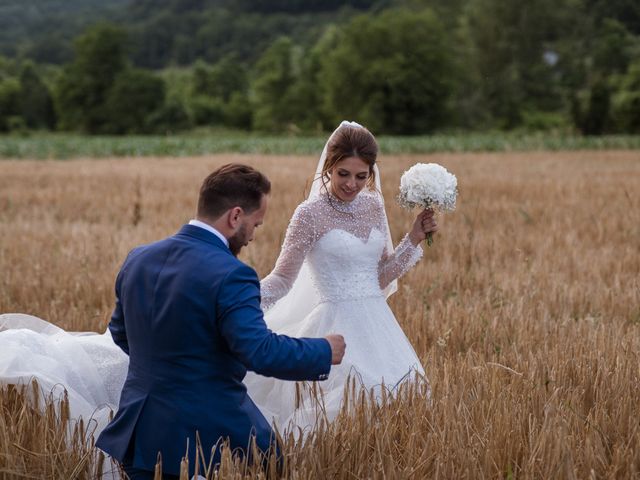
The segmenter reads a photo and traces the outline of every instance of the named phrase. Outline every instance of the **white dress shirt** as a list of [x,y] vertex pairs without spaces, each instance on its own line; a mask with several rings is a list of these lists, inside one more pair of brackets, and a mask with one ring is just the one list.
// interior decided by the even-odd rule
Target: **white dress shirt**
[[229,243],[226,237],[223,235],[216,229],[210,225],[196,219],[189,220],[189,225],[191,225],[202,228],[212,233],[222,240],[225,245],[229,248]]

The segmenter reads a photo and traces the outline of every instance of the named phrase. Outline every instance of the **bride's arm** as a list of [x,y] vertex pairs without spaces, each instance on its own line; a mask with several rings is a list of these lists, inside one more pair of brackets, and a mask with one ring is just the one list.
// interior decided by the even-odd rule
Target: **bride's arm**
[[[379,263],[378,274],[379,272],[379,282],[382,289],[386,288],[392,281],[400,277],[414,266],[421,259],[423,252],[419,238],[417,239],[412,229],[410,233],[406,234],[394,250],[390,252],[386,245]],[[383,203],[381,201],[378,206],[377,217],[378,227],[387,235],[388,223]]]
[[315,224],[311,210],[310,205],[303,203],[296,210],[291,218],[279,256],[273,271],[261,281],[261,305],[264,310],[268,309],[277,301],[288,293],[297,277],[306,255],[313,245],[315,238]]
[[386,247],[379,265],[379,282],[382,289],[388,286],[394,280],[400,277],[418,263],[423,254],[423,251],[420,245],[414,246],[407,234],[398,245],[393,252],[389,254]]

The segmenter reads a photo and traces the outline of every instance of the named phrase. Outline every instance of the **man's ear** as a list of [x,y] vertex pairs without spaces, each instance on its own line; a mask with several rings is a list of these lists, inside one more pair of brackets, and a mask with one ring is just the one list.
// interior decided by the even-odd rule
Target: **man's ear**
[[235,230],[241,222],[242,216],[244,212],[242,208],[237,206],[229,210],[227,214],[227,220],[229,227]]

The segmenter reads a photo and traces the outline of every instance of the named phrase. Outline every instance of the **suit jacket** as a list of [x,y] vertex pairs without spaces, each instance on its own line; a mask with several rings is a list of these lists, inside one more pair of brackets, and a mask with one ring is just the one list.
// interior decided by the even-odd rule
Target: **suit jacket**
[[266,327],[260,305],[260,286],[256,272],[233,256],[227,246],[212,233],[196,226],[185,225],[176,235],[155,243],[134,249],[128,256],[116,279],[116,303],[109,327],[114,340],[129,356],[129,368],[116,415],[99,437],[96,446],[122,462],[127,452],[133,455],[133,467],[153,471],[160,451],[164,473],[178,474],[181,460],[188,448],[189,464],[193,468],[197,431],[206,456],[221,437],[229,439],[231,447],[246,449],[253,434],[259,447],[265,451],[273,442],[272,428],[248,395],[242,381],[248,368],[262,375],[288,380],[325,380],[331,368],[331,349],[326,339],[297,339],[275,334]]

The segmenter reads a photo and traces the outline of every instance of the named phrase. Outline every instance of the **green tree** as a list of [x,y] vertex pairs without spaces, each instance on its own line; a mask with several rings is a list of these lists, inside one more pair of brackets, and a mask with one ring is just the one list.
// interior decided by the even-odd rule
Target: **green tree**
[[640,35],[640,3],[635,0],[584,0],[590,14],[593,19],[597,23],[605,19],[613,19],[623,23],[628,30],[636,35]]
[[323,83],[324,106],[333,126],[344,118],[362,122],[374,131],[401,134],[427,133],[445,125],[447,120],[447,103],[451,90],[450,80],[451,66],[446,33],[441,23],[432,11],[391,10],[374,17],[365,15],[355,18],[341,31],[336,47],[323,55],[320,77]]
[[629,67],[628,72],[622,77],[620,87],[613,97],[612,102],[612,115],[619,130],[627,133],[640,134],[640,60]]
[[593,42],[592,53],[592,69],[602,74],[607,75],[626,72],[628,66],[633,56],[634,38],[627,30],[624,25],[616,20],[610,19],[604,19],[592,41]]
[[56,86],[56,106],[62,129],[76,129],[91,133],[100,133],[107,129],[110,122],[108,104],[109,92],[117,76],[127,68],[125,52],[125,33],[113,25],[103,24],[90,29],[75,41],[75,61],[65,67]]
[[194,124],[198,126],[207,125],[212,126],[224,123],[224,115],[225,105],[220,99],[203,95],[200,95],[190,98],[189,107]]
[[224,124],[232,127],[243,128],[251,128],[251,107],[248,97],[248,74],[245,67],[231,56],[227,56],[211,67],[202,61],[195,62],[191,82],[191,90],[190,107],[195,125],[209,125]]
[[255,129],[267,131],[281,131],[287,128],[292,122],[290,92],[295,80],[293,68],[293,42],[288,37],[282,37],[274,42],[267,50],[257,63],[253,88],[255,94],[253,124]]
[[135,27],[131,29],[131,42],[134,53],[133,57],[136,65],[141,67],[157,69],[169,63],[174,47],[174,43],[177,36],[180,32],[180,23],[182,19],[179,15],[174,15],[169,9],[163,8],[158,8],[157,2],[153,2],[151,17]]
[[162,107],[151,114],[147,120],[147,124],[150,131],[164,133],[168,134],[177,132],[188,129],[192,126],[191,120],[184,105],[175,99],[169,99]]
[[336,28],[329,28],[312,49],[308,49],[294,44],[292,40],[286,37],[278,39],[265,53],[258,62],[254,72],[254,80],[252,85],[253,97],[253,124],[256,129],[271,131],[322,131],[324,125],[330,123],[323,107],[323,82],[321,78],[322,58],[335,46],[337,39]]
[[572,107],[572,113],[575,124],[584,135],[599,135],[605,132],[609,128],[610,124],[611,89],[606,78],[599,77],[593,83],[590,88],[583,91],[574,97]]
[[116,77],[107,97],[107,106],[109,113],[109,121],[101,129],[106,133],[124,134],[129,133],[144,133],[150,130],[148,118],[163,106],[165,99],[165,85],[163,80],[152,73],[141,69],[129,69],[122,72]]
[[19,78],[20,85],[19,102],[19,110],[25,124],[28,128],[43,128],[52,129],[55,125],[55,116],[52,96],[47,86],[41,79],[36,70],[34,65],[30,62],[26,62],[23,66]]
[[238,62],[231,56],[226,56],[211,67],[201,61],[196,62],[194,68],[192,86],[192,96],[203,95],[217,98],[227,103],[235,92],[246,92],[248,88],[248,75],[246,70],[243,65]]
[[234,92],[224,107],[224,122],[227,126],[249,130],[251,128],[252,116],[252,107],[246,92]]
[[603,5],[590,6],[590,10],[577,17],[581,19],[579,34],[564,42],[564,57],[570,59],[567,63],[566,74],[566,86],[571,103],[571,112],[575,126],[584,134],[593,135],[617,131],[627,131],[629,127],[627,107],[633,104],[634,94],[625,88],[623,79],[632,61],[640,52],[640,38],[631,33],[625,23],[616,19],[615,11],[622,6],[622,2],[613,2],[614,9],[610,11],[611,18],[601,18],[594,15],[596,11],[602,11]]
[[480,93],[483,105],[491,120],[490,126],[510,129],[521,124],[526,113],[556,111],[562,108],[565,98],[561,83],[562,78],[560,69],[565,57],[557,51],[557,42],[573,30],[573,25],[581,18],[568,0],[533,0],[526,2],[514,2],[510,0],[470,0],[465,11],[463,20],[467,33],[470,51],[468,67],[478,82],[477,88]]
[[325,108],[324,99],[326,92],[326,87],[323,77],[322,66],[326,55],[337,47],[339,40],[339,30],[335,26],[327,29],[313,47],[307,50],[298,47],[293,50],[293,67],[296,77],[288,93],[289,97],[289,106],[293,121],[301,130],[313,132],[321,132],[335,127],[332,123],[331,112]]
[[13,123],[15,119],[19,118],[20,114],[20,107],[19,103],[20,91],[20,82],[15,78],[9,77],[0,80],[0,131],[8,131]]

